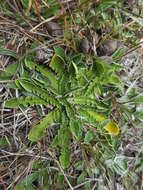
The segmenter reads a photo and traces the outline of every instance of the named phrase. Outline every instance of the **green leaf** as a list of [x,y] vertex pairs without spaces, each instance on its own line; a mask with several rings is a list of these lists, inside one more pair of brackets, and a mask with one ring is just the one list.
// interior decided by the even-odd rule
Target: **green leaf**
[[16,188],[16,190],[25,190],[25,188],[23,184],[18,184]]
[[0,48],[0,55],[10,56],[16,59],[18,58],[18,57],[17,53],[9,49],[4,48]]
[[60,147],[63,148],[68,148],[70,143],[71,135],[71,134],[68,128],[67,127],[66,125],[65,127],[63,122],[63,127],[62,125],[58,132],[58,142]]
[[135,164],[135,171],[138,173],[142,171],[143,171],[143,152],[140,152],[140,153],[136,159]]
[[46,130],[52,123],[56,122],[55,120],[55,116],[56,114],[56,119],[58,120],[60,116],[59,117],[59,112],[58,110],[54,110],[52,111],[46,116],[41,120],[39,124],[33,127],[32,128],[28,136],[28,139],[34,142],[35,141],[37,141],[41,139],[44,135]]
[[122,57],[123,52],[123,48],[120,48],[116,50],[112,55],[112,59],[116,61],[116,60],[120,59],[121,55]]
[[96,11],[96,15],[100,15],[103,11],[104,12],[114,5],[116,5],[118,1],[112,0],[101,0],[99,6],[97,6]]
[[53,140],[51,144],[49,145],[53,148],[57,146],[58,146],[59,141],[58,136],[59,135],[56,135]]
[[[68,122],[67,124],[68,120],[66,115],[64,112],[61,114],[62,118],[62,124],[59,130],[58,129],[58,134],[56,138],[56,142],[57,140],[58,142],[58,144],[61,148],[60,162],[62,166],[64,169],[68,167],[70,164],[70,158],[71,160],[70,156],[71,158],[70,154],[69,147],[71,139],[71,134],[68,127]],[[56,143],[53,145],[57,145],[57,142]]]
[[46,10],[44,14],[45,17],[48,18],[53,15],[57,14],[59,10],[59,5],[57,4],[55,5],[53,5],[47,9],[44,10]]
[[52,105],[59,105],[59,103],[57,99],[54,95],[50,95],[47,90],[40,87],[36,85],[38,84],[33,83],[33,81],[31,81],[24,79],[20,79],[16,81],[18,86],[19,84],[23,87],[25,91],[32,93],[37,96],[38,96],[42,99],[46,101],[48,103]]
[[27,59],[23,60],[25,61],[25,66],[31,70],[36,68],[37,64],[36,64],[32,61]]
[[79,140],[81,136],[81,131],[78,121],[75,120],[77,119],[71,119],[70,122],[70,128],[71,132],[76,139],[77,140]]
[[0,71],[0,80],[3,81],[7,80],[11,80],[13,76],[12,74],[5,71]]
[[5,107],[10,108],[17,108],[19,105],[19,99],[15,98],[11,98],[13,99],[10,99],[6,101],[5,102]]
[[12,79],[13,75],[16,74],[17,69],[18,67],[18,63],[15,63],[11,64],[7,67],[6,67],[5,71],[0,71],[0,80],[8,80]]
[[22,180],[21,184],[23,184],[25,186],[32,184],[32,182],[34,182],[38,177],[38,173],[33,173],[29,175],[28,175]]
[[94,137],[94,136],[93,132],[89,131],[88,131],[85,136],[84,141],[85,143],[89,143]]
[[95,72],[95,76],[96,76],[100,77],[104,75],[105,69],[104,61],[100,59],[97,59],[95,63],[93,68]]
[[58,82],[56,77],[52,71],[49,71],[51,70],[47,67],[42,65],[35,64],[33,61],[25,59],[25,63],[26,67],[27,67],[31,70],[35,69],[35,70],[39,72],[48,79],[49,79],[50,82],[52,87],[57,90],[58,90]]
[[84,182],[85,180],[86,175],[87,175],[85,171],[83,171],[79,176],[77,179],[77,184],[80,184]]
[[[64,177],[62,173],[59,172],[58,175],[57,180],[59,188],[61,186],[63,186],[64,181]],[[46,188],[46,190],[47,190],[47,189]]]
[[109,83],[117,85],[121,85],[121,81],[119,77],[115,74],[112,74],[109,78]]
[[10,64],[7,68],[6,66],[6,72],[13,74],[16,74],[16,72],[18,68],[18,63],[12,63],[14,64]]
[[139,109],[141,110],[136,111],[134,115],[135,115],[135,119],[136,118],[143,120],[143,109]]
[[63,148],[62,147],[60,158],[60,162],[63,168],[65,169],[69,167],[70,166],[71,156],[69,149],[65,148],[67,149]]
[[76,74],[78,74],[78,68],[74,62],[73,60],[72,63],[72,64],[74,68]]
[[18,108],[18,106],[23,105],[25,107],[29,105],[31,106],[38,105],[47,105],[48,103],[39,97],[31,96],[33,97],[28,96],[27,97],[13,98],[10,99],[5,102],[5,107],[12,108]]
[[115,172],[122,177],[126,176],[128,171],[127,164],[125,160],[124,161],[123,156],[117,156],[119,157],[115,157],[113,161],[112,159],[106,161],[106,163],[107,167],[108,167],[113,171]]
[[25,79],[20,79],[18,80],[17,80],[22,87],[27,91],[29,92],[33,92],[33,88],[37,86],[34,85],[29,81]]
[[72,62],[75,62],[73,63],[77,65],[82,62],[83,55],[80,53],[79,53],[75,55],[71,58]]
[[64,49],[58,46],[54,48],[55,52],[56,55],[60,57],[64,60],[65,58],[65,53]]
[[109,78],[109,82],[108,80],[109,83],[114,85],[118,87],[121,91],[122,93],[124,89],[123,88],[123,84],[120,79],[116,74],[112,74]]
[[52,59],[49,66],[57,73],[60,74],[64,73],[64,69],[65,65],[64,67],[64,62],[62,58],[59,56],[55,54]]
[[58,82],[55,75],[52,73],[54,72],[52,72],[47,68],[43,66],[37,66],[36,69],[38,71],[44,76],[48,78],[50,80],[51,86],[57,90],[58,90]]
[[104,116],[104,115],[97,112],[93,109],[88,108],[86,109],[79,109],[78,111],[80,116],[84,117],[86,121],[90,122],[94,124],[98,122],[102,123],[103,122],[106,120],[106,116]]
[[58,93],[63,95],[64,94],[68,91],[70,90],[69,73],[68,75],[68,73],[64,73],[63,76],[62,74],[59,80],[58,89]]
[[95,99],[84,97],[74,97],[76,98],[72,98],[68,100],[73,104],[78,104],[76,105],[80,104],[79,105],[87,106],[96,107],[97,105],[97,103]]
[[139,104],[143,103],[143,94],[142,93],[138,95],[133,98],[131,98],[131,101],[135,103],[135,104]]
[[89,94],[93,95],[95,90],[96,90],[96,93],[98,91],[100,93],[99,89],[100,91],[99,87],[99,82],[97,77],[96,77],[89,83],[86,93],[86,95],[89,96]]
[[9,143],[5,137],[3,136],[0,140],[0,148],[8,148],[9,144]]

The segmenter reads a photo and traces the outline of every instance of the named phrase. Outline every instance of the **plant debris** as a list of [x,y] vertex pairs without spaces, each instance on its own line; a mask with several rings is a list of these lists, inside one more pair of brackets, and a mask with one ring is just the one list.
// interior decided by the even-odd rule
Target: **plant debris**
[[112,190],[134,190],[143,189],[142,160],[143,150],[143,56],[141,42],[138,36],[142,36],[141,32],[143,28],[142,21],[143,14],[142,1],[130,0],[125,1],[101,0],[96,1],[52,0],[37,0],[33,1],[13,0],[1,0],[0,5],[0,189],[9,190],[13,189],[18,190],[42,190],[46,189],[63,190],[95,190]]

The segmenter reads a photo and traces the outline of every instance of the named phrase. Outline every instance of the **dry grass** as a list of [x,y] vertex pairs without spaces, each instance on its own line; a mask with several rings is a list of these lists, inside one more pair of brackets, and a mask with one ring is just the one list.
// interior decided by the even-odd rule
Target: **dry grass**
[[[72,164],[68,170],[64,171],[61,166],[57,158],[57,152],[48,147],[49,146],[55,135],[57,128],[53,126],[47,130],[45,138],[41,141],[35,144],[30,143],[27,136],[32,125],[40,120],[40,115],[36,108],[27,108],[26,110],[12,109],[8,109],[4,107],[4,102],[10,97],[18,97],[18,91],[8,88],[9,80],[0,81],[0,189],[8,190],[11,189],[17,189],[17,185],[27,176],[37,171],[41,171],[46,168],[46,175],[50,174],[51,175],[48,180],[53,190],[62,189],[56,186],[56,179],[54,178],[54,174],[59,172],[64,176],[65,184],[62,188],[71,190],[89,189],[83,185],[91,183],[92,189],[123,190],[141,190],[143,187],[143,178],[142,165],[136,168],[137,162],[141,163],[143,152],[143,127],[140,125],[134,128],[130,127],[130,123],[126,124],[123,128],[120,135],[120,144],[114,162],[118,164],[125,160],[127,165],[125,172],[129,173],[129,176],[123,177],[124,176],[122,168],[116,168],[116,170],[121,170],[122,175],[115,174],[110,180],[110,175],[106,173],[104,168],[103,168],[100,176],[93,175],[92,177],[86,177],[84,182],[80,184],[71,184],[71,179],[75,180],[79,175],[79,171],[75,169],[74,164],[81,159],[82,155],[81,147],[77,146],[77,144],[73,142],[70,147],[72,151]],[[30,55],[34,52],[36,52],[36,60],[42,64],[48,64],[53,54],[53,47],[56,45],[61,45],[67,48],[66,50],[75,49],[73,40],[75,39],[74,30],[82,37],[86,33],[83,25],[73,24],[72,21],[70,26],[66,25],[66,21],[62,20],[66,14],[72,18],[70,20],[75,19],[72,10],[78,16],[84,14],[85,8],[89,9],[95,4],[91,1],[81,4],[79,0],[76,4],[73,0],[65,1],[59,1],[60,11],[52,16],[43,19],[43,15],[38,17],[33,5],[33,8],[29,3],[29,7],[25,12],[21,12],[21,6],[19,2],[15,0],[11,1],[7,0],[0,3],[0,46],[3,48],[7,48],[17,53],[19,57],[18,63],[21,64],[25,55]],[[120,76],[127,87],[125,94],[126,96],[132,88],[137,87],[142,93],[143,89],[143,71],[142,50],[140,49],[123,57],[120,62],[123,66],[124,73]],[[62,35],[52,36],[53,33],[47,32],[46,24],[50,21],[56,21],[65,22],[64,23],[64,27],[71,27],[70,30],[74,37],[70,40],[62,37]],[[0,70],[5,70],[5,68],[15,62],[15,59],[9,56],[0,55]],[[102,41],[102,34],[105,38],[114,35],[109,32],[106,37],[106,29],[99,37],[99,43],[94,45],[98,47]],[[91,169],[96,169],[96,163],[94,159],[91,159],[87,161]],[[36,2],[41,2],[41,12],[46,7],[50,7],[46,0],[38,1]],[[94,46],[92,53],[90,51],[89,55],[94,55],[97,53]],[[129,20],[128,26],[134,24],[135,20]],[[93,32],[89,25],[86,24],[87,28],[87,31]],[[40,189],[39,185],[35,183],[35,189]],[[108,159],[106,165],[108,169],[110,164]],[[36,169],[32,169],[35,163],[38,165]],[[42,108],[44,115],[48,111]],[[87,54],[87,64],[90,59]],[[11,79],[12,80],[16,79],[17,74]],[[128,178],[130,176],[132,180],[131,183]],[[127,46],[127,41],[121,41],[126,44]],[[25,14],[30,15],[25,18]],[[70,6],[75,8],[71,9],[70,10]],[[93,45],[91,39],[90,44]],[[129,183],[129,186],[124,184]],[[51,107],[48,108],[50,111]]]

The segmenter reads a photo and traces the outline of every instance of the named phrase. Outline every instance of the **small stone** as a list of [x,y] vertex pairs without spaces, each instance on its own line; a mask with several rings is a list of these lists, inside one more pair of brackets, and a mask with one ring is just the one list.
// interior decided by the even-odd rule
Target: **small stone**
[[105,55],[109,56],[113,54],[116,50],[118,47],[118,42],[115,40],[105,40],[104,42],[100,47],[100,51],[101,55],[104,55],[105,57]]
[[90,45],[88,39],[85,37],[84,37],[81,42],[80,47],[82,52],[84,53],[88,53],[90,48]]
[[37,49],[35,53],[35,60],[40,63],[45,63],[49,62],[52,56],[53,56],[53,52],[49,51],[48,48],[39,48],[41,49]]
[[68,3],[68,9],[71,11],[75,9],[76,7],[76,3],[72,1]]
[[135,0],[127,0],[126,4],[127,3],[130,7],[131,6],[135,3]]
[[139,81],[139,82],[138,86],[143,89],[143,81],[142,77]]
[[47,26],[48,33],[53,36],[56,36],[63,35],[63,28],[58,24],[55,22],[51,21],[49,22],[48,22],[46,26]]

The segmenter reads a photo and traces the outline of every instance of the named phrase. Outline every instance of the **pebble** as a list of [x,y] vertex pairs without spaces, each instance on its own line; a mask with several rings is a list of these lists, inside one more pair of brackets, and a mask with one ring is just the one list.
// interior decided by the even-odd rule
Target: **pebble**
[[48,33],[52,36],[56,36],[63,35],[63,28],[58,24],[55,22],[51,21],[49,22],[48,22],[46,26],[47,28]]
[[118,47],[118,42],[115,40],[114,40],[110,39],[112,40],[108,39],[110,40],[105,40],[101,46],[100,47],[100,51],[101,55],[103,55],[106,56],[104,55],[108,56],[112,55],[116,50]]
[[80,47],[82,52],[87,54],[88,53],[90,49],[90,45],[88,39],[85,37],[84,37],[81,42]]

